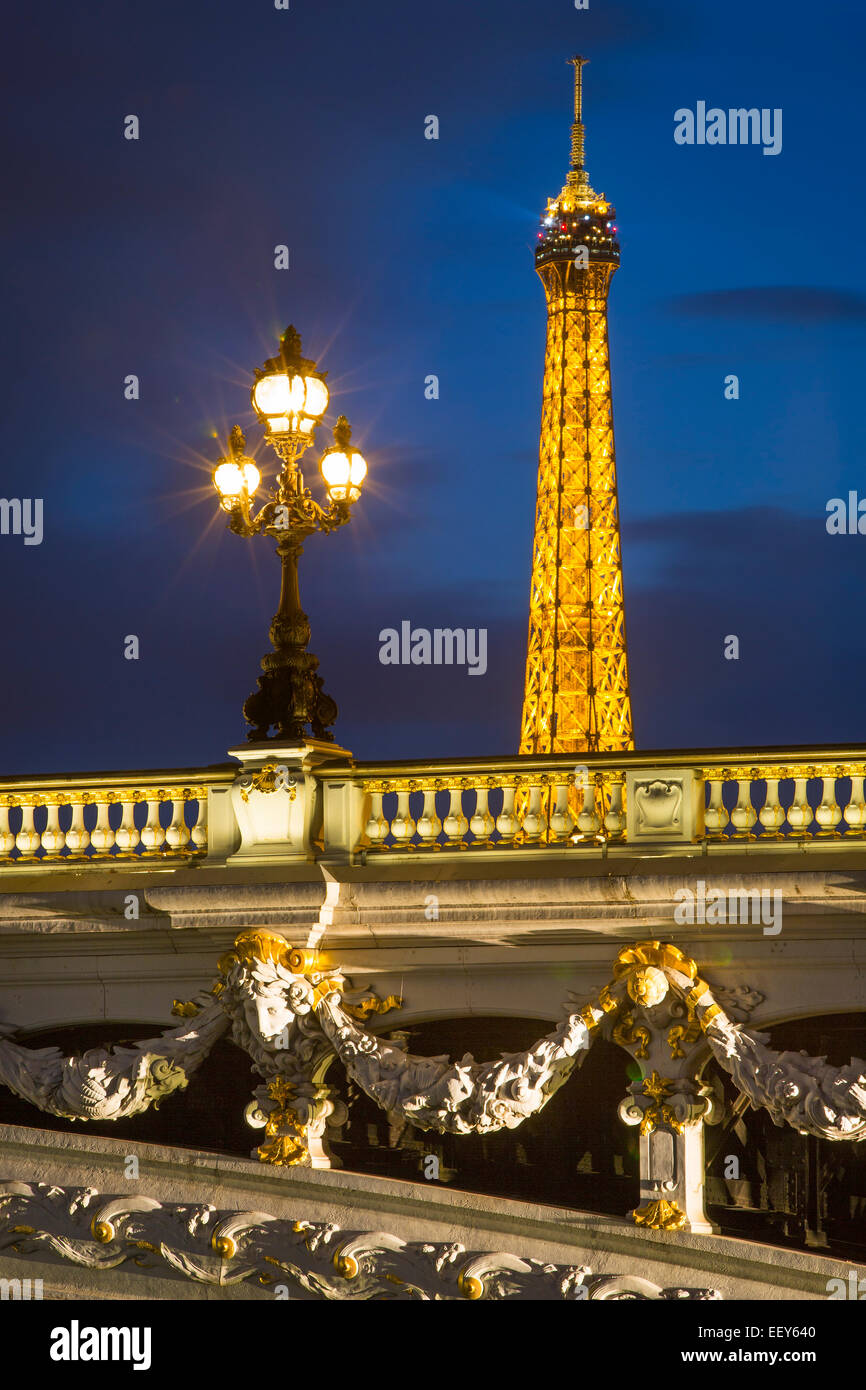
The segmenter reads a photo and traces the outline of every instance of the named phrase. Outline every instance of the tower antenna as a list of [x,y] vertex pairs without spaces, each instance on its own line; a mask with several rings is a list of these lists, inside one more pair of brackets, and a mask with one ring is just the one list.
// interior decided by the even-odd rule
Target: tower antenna
[[[574,122],[571,128],[571,171],[568,182],[573,186],[586,183],[584,136],[584,126],[582,116],[582,68],[589,60],[579,55],[567,60],[575,69],[574,79],[575,83],[574,98]],[[573,180],[571,174],[578,175]]]

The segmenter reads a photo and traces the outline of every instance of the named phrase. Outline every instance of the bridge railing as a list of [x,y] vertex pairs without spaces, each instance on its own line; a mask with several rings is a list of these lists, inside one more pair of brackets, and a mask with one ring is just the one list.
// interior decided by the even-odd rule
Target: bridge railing
[[100,863],[147,860],[192,859],[208,852],[208,801],[211,790],[233,780],[236,771],[230,767],[222,771],[170,771],[15,779],[0,782],[0,867]]
[[405,857],[411,854],[618,853],[627,848],[669,853],[668,847],[702,843],[708,846],[857,844],[866,840],[866,747],[723,752],[647,753],[450,760],[420,763],[358,764],[346,759],[311,765],[300,755],[290,767],[258,751],[255,762],[193,770],[9,779],[0,783],[0,870],[152,862],[308,863],[317,858]]
[[[382,854],[551,848],[596,848],[694,843],[853,841],[866,837],[866,749],[795,750],[593,755],[564,755],[428,764],[364,765],[354,768],[355,812],[349,837],[331,836],[347,850]],[[340,779],[331,771],[323,773],[326,788]]]

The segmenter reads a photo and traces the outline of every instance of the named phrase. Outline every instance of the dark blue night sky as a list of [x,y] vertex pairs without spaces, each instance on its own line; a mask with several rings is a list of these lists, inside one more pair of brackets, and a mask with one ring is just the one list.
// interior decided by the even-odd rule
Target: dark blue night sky
[[[518,747],[546,313],[531,254],[540,213],[567,173],[573,52],[589,55],[584,84],[590,178],[616,204],[623,260],[610,293],[610,328],[632,700],[639,748],[863,741],[866,635],[857,615],[866,566],[866,537],[826,534],[827,500],[866,487],[864,412],[863,10],[846,3],[593,0],[585,13],[568,0],[369,0],[364,4],[293,0],[287,13],[265,0],[155,0],[139,3],[19,8],[6,23],[2,496],[45,499],[43,545],[0,535],[3,689],[0,766],[5,773],[189,766],[218,761],[245,736],[241,702],[253,688],[278,592],[278,563],[264,537],[248,543],[226,532],[209,479],[229,426],[239,421],[258,444],[248,396],[251,376],[290,321],[330,376],[333,418],[345,411],[370,462],[370,481],[350,527],[307,543],[300,582],[326,687],[340,705],[337,738],[361,759],[511,753]],[[378,632],[406,618],[416,625],[488,628],[489,672],[380,666]],[[675,109],[707,105],[783,108],[783,152],[767,157],[759,147],[678,147],[673,138]],[[123,117],[140,116],[141,140],[123,140]],[[140,375],[141,400],[124,401],[123,378]],[[291,270],[273,269],[275,244],[289,244]],[[740,636],[740,661],[723,660],[725,635]],[[124,636],[140,637],[141,660],[123,660]],[[440,141],[424,140],[424,116],[439,115]],[[740,376],[740,400],[724,400],[726,374]],[[439,375],[441,399],[424,400],[424,378]]]

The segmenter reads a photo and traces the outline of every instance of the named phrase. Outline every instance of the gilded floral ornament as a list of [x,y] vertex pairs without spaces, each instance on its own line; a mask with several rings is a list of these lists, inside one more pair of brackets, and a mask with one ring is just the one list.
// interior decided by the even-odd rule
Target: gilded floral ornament
[[646,1228],[655,1230],[674,1231],[683,1229],[687,1223],[687,1218],[676,1203],[664,1200],[656,1200],[648,1203],[644,1206],[636,1209],[632,1214],[635,1224]]
[[645,1080],[642,1087],[644,1093],[657,1102],[664,1096],[670,1093],[673,1083],[670,1079],[659,1076],[657,1072],[653,1071],[650,1077]]
[[634,1054],[637,1059],[644,1060],[648,1057],[651,1035],[649,1028],[636,1022],[634,1013],[630,1012],[624,1015],[612,1028],[611,1035],[614,1042],[625,1048],[636,1048]]
[[678,1081],[660,1076],[654,1070],[649,1078],[645,1078],[640,1089],[642,1095],[651,1099],[652,1103],[644,1109],[640,1121],[640,1135],[648,1135],[661,1126],[666,1126],[676,1134],[682,1134],[686,1118],[678,1116],[672,1106],[664,1102],[679,1085]]
[[674,945],[653,940],[639,943],[634,946],[623,948],[618,954],[614,963],[613,973],[615,979],[619,979],[633,971],[645,967],[655,967],[665,972],[676,970],[689,980],[695,980],[698,972],[695,962]]
[[345,1012],[354,1019],[363,1022],[371,1015],[383,1014],[393,1009],[402,1008],[403,1000],[401,996],[390,995],[383,1000],[373,996],[366,997],[356,1006],[344,1005]]
[[282,790],[287,790],[289,794],[289,801],[295,801],[297,793],[297,788],[295,780],[288,776],[286,767],[274,761],[268,761],[259,769],[251,775],[249,783],[241,787],[240,795],[244,802],[249,802],[249,791],[257,791],[265,794],[269,794]]
[[686,1055],[686,1049],[690,1048],[701,1039],[702,1033],[700,1026],[693,1016],[688,1023],[674,1024],[666,1034],[672,1060],[683,1059]]
[[295,1098],[295,1087],[289,1082],[278,1076],[268,1087],[268,1097],[275,1102],[275,1108],[267,1115],[265,1130],[267,1142],[257,1149],[260,1160],[279,1166],[296,1166],[305,1162],[308,1155],[306,1128],[290,1105]]
[[183,1001],[178,999],[174,999],[172,1005],[171,1012],[174,1016],[182,1018],[195,1018],[201,1011],[201,1005],[191,1001]]

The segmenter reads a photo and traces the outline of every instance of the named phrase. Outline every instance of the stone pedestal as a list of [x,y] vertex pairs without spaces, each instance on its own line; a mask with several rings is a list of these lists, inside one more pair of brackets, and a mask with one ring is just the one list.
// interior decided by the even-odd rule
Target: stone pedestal
[[231,804],[240,834],[240,848],[228,859],[231,864],[257,865],[288,858],[313,859],[313,841],[319,836],[322,821],[321,786],[313,771],[325,763],[352,765],[352,753],[328,742],[308,740],[303,742],[270,741],[265,743],[247,744],[229,750],[229,754],[240,762],[241,768],[230,790]]
[[707,1217],[704,1205],[704,1118],[683,1125],[680,1133],[664,1125],[640,1137],[640,1202],[633,1216],[637,1224],[653,1229],[684,1229],[696,1234],[711,1234],[719,1229]]

